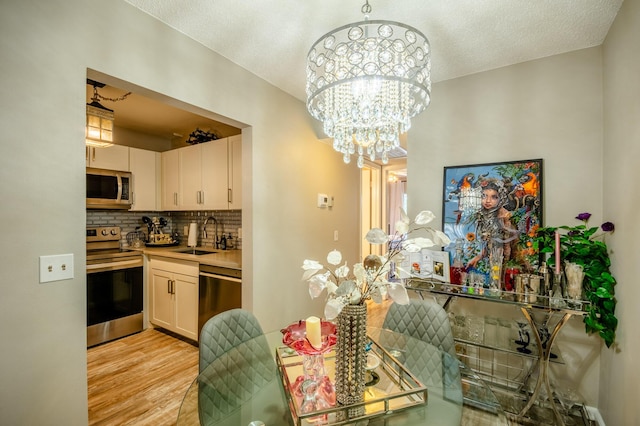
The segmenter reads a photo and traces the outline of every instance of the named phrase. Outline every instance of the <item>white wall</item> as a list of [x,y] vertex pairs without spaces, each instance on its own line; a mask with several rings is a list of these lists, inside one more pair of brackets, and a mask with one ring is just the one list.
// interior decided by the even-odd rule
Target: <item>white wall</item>
[[[586,211],[593,213],[592,224],[602,223],[602,49],[597,47],[520,64],[435,84],[432,104],[409,132],[408,143],[408,187],[409,209],[413,214],[424,208],[433,210],[441,221],[443,181],[443,167],[447,166],[543,158],[543,218],[546,225],[578,224],[574,218],[578,213]],[[580,318],[573,318],[563,330],[557,343],[568,359],[567,364],[553,370],[561,375],[575,378],[574,383],[589,405],[598,405],[598,396],[600,338],[586,335]],[[490,303],[476,304],[477,315],[486,315],[496,308]]]
[[604,163],[603,200],[605,216],[616,225],[616,233],[607,241],[613,253],[613,271],[618,283],[616,287],[617,300],[616,315],[619,321],[617,336],[618,345],[613,349],[603,349],[600,379],[600,399],[598,405],[607,425],[640,425],[640,408],[637,403],[640,392],[640,371],[637,366],[637,359],[640,349],[637,302],[640,298],[638,251],[638,240],[640,236],[640,222],[637,215],[640,210],[640,191],[634,184],[640,156],[640,53],[637,46],[640,39],[640,1],[624,1],[605,42],[603,51],[604,75],[604,145],[602,154]]
[[[306,285],[300,281],[302,260],[308,257],[321,260],[334,246],[346,253],[358,253],[358,169],[341,163],[341,157],[315,138],[304,104],[122,1],[43,0],[27,2],[3,2],[0,17],[0,98],[2,103],[0,149],[1,196],[0,221],[3,225],[2,271],[0,307],[0,384],[0,414],[2,424],[81,425],[87,422],[86,381],[86,348],[84,160],[85,80],[90,69],[245,123],[244,136],[243,234],[243,280],[249,291],[246,301],[266,330],[275,330],[294,320],[321,313],[321,303],[310,301]],[[68,252],[75,255],[74,279],[45,285],[38,283],[38,256]],[[332,211],[315,208],[317,192],[334,194],[336,200]],[[340,230],[340,241],[333,243],[333,229]]]

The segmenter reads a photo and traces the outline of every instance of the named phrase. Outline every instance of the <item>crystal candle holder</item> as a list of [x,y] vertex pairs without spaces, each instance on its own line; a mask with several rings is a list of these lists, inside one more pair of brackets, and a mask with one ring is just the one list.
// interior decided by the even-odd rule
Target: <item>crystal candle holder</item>
[[[291,386],[291,393],[297,397],[302,413],[309,413],[335,406],[336,400],[335,387],[327,375],[324,365],[324,354],[332,349],[337,342],[336,325],[327,321],[321,321],[321,348],[315,348],[306,337],[306,320],[301,320],[281,330],[283,334],[283,343],[302,356],[303,375],[297,377],[295,381]],[[322,415],[317,418],[313,418],[314,422],[323,420]]]

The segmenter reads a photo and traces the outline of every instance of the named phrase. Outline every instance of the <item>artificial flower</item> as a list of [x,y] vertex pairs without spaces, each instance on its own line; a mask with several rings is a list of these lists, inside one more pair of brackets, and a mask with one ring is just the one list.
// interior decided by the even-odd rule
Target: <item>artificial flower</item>
[[587,212],[585,212],[577,215],[576,218],[577,219],[584,222],[588,221],[591,216],[591,214]]
[[615,227],[613,223],[611,222],[606,222],[601,225],[601,229],[605,232],[613,232],[615,229]]
[[[351,271],[346,262],[340,265],[343,261],[341,252],[333,249],[327,256],[328,268],[314,260],[304,260],[302,267],[304,271],[303,280],[308,281],[310,297],[317,298],[326,288],[328,297],[324,312],[325,317],[329,320],[335,319],[347,304],[358,305],[370,299],[379,304],[388,296],[396,303],[406,304],[410,301],[405,286],[399,282],[390,282],[388,278],[392,263],[400,263],[404,258],[403,252],[418,252],[424,248],[449,245],[450,241],[446,234],[426,226],[436,217],[431,211],[421,211],[412,223],[404,210],[400,209],[400,219],[396,224],[396,235],[388,236],[382,229],[376,228],[370,230],[366,235],[366,241],[374,245],[387,245],[389,250],[384,256],[372,255],[367,256],[362,263],[355,264]],[[427,235],[405,240],[406,235],[415,230],[422,230]]]

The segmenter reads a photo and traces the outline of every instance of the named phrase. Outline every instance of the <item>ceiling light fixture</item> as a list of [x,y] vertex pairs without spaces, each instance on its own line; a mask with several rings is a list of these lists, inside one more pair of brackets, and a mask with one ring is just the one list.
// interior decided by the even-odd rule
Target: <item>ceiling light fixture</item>
[[307,108],[313,117],[323,122],[325,134],[334,139],[333,148],[343,154],[344,163],[350,163],[352,154],[358,154],[357,166],[361,168],[364,164],[363,155],[367,154],[373,162],[378,156],[385,165],[388,161],[389,152],[400,146],[399,135],[410,128],[412,118],[427,108],[430,102],[431,83],[430,78],[430,46],[427,38],[419,31],[412,27],[397,22],[381,20],[368,20],[371,7],[367,0],[361,9],[365,20],[340,27],[322,36],[311,48],[307,57],[306,82]]
[[124,99],[132,93],[129,92],[117,99],[107,98],[98,93],[98,88],[105,87],[105,84],[93,80],[87,79],[87,84],[93,85],[93,96],[91,99],[92,102],[86,105],[86,145],[96,147],[107,147],[113,145],[114,111],[105,107],[99,103],[99,99],[107,100],[116,102]]

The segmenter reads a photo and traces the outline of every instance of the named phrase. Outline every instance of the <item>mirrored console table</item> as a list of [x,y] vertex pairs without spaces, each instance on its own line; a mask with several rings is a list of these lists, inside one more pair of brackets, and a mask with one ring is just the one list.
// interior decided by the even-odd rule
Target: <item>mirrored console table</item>
[[[481,288],[467,287],[442,282],[434,280],[411,278],[406,283],[407,288],[416,292],[423,299],[426,293],[444,296],[443,308],[448,309],[452,299],[459,298],[476,300],[484,302],[505,304],[517,307],[523,316],[530,329],[537,351],[523,350],[519,347],[520,354],[513,349],[492,347],[482,343],[476,346],[492,351],[498,351],[509,356],[514,353],[520,356],[528,357],[531,361],[530,367],[525,374],[527,380],[532,377],[536,376],[535,383],[531,391],[525,389],[522,393],[524,402],[517,407],[514,412],[510,413],[508,407],[503,407],[507,413],[512,415],[516,421],[525,422],[530,418],[528,414],[541,396],[541,391],[544,387],[547,395],[552,395],[544,402],[550,406],[556,424],[564,426],[566,417],[559,410],[553,396],[557,395],[552,388],[549,378],[549,365],[553,358],[555,362],[561,362],[552,351],[553,345],[561,329],[573,315],[582,316],[587,314],[588,301],[579,301],[538,295],[529,293],[525,294]],[[457,340],[464,345],[474,344],[473,342]]]

